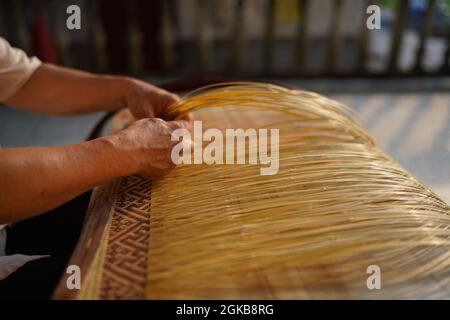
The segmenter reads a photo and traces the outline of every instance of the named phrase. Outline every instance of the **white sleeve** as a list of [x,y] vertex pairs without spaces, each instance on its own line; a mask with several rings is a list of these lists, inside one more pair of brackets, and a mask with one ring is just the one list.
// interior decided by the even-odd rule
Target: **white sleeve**
[[48,255],[34,255],[30,256],[21,254],[5,255],[5,251],[7,236],[5,225],[0,225],[0,281],[4,279],[19,268],[28,262],[31,261],[47,257],[51,257]]
[[13,48],[6,40],[0,37],[0,101],[5,101],[15,94],[26,82],[41,64],[41,61],[35,57],[28,57],[25,52],[17,48]]

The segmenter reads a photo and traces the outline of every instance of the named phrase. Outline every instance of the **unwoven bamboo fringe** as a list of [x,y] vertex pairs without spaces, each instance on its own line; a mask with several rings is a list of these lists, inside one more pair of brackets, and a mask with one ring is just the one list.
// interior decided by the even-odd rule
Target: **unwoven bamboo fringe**
[[[247,116],[243,110],[258,110],[265,128],[280,128],[280,161],[278,174],[270,176],[259,176],[259,165],[181,165],[165,178],[153,181],[147,298],[278,298],[445,297],[450,298],[450,207],[399,165],[377,148],[371,138],[352,118],[344,105],[314,93],[287,89],[269,84],[253,83],[234,83],[207,87],[188,96],[167,110],[167,118],[205,108],[204,112],[198,112],[207,124],[227,122],[226,114],[242,123],[255,121],[255,115]],[[367,285],[367,267],[376,264],[381,270],[381,290],[368,290]]]

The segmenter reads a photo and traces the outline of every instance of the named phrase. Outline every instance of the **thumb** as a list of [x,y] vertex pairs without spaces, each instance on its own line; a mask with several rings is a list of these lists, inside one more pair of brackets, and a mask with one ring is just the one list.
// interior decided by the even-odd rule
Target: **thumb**
[[148,118],[155,118],[155,114],[152,106],[151,103],[147,102],[146,102],[138,105],[133,108],[130,108],[130,110],[135,118],[139,119]]
[[183,113],[185,114],[181,114],[176,117],[175,120],[183,120],[192,122],[194,119],[194,117],[192,113]]
[[145,102],[147,103],[143,103],[141,107],[141,111],[145,117],[146,118],[155,118],[156,116],[154,109],[151,103],[149,102]]
[[173,120],[175,121],[171,121],[167,122],[167,125],[173,129],[183,128],[186,129],[190,131],[192,130],[193,120]]

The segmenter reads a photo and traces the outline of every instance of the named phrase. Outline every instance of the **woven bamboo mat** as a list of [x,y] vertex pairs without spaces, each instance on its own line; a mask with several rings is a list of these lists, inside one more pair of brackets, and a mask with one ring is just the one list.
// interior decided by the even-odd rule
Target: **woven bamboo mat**
[[[76,264],[80,266],[82,271],[82,290],[69,291],[65,286],[66,277],[62,278],[54,296],[58,299],[141,299],[146,298],[146,291],[149,268],[148,256],[150,233],[150,222],[152,198],[152,180],[140,177],[134,176],[120,179],[95,189],[92,198],[84,230],[78,246],[69,264]],[[231,113],[226,108],[213,113],[200,111],[196,116],[197,119],[207,119],[211,127],[225,128],[229,126],[238,127],[257,127],[264,124],[264,118],[250,111],[245,114]],[[115,118],[112,126],[114,131],[121,128],[129,121],[128,115],[123,113]],[[343,288],[336,288],[336,292],[332,292],[325,297],[339,298]],[[444,287],[449,284],[443,282]],[[414,288],[415,284],[407,289]],[[419,289],[421,284],[416,284]],[[328,271],[324,270],[325,276]]]

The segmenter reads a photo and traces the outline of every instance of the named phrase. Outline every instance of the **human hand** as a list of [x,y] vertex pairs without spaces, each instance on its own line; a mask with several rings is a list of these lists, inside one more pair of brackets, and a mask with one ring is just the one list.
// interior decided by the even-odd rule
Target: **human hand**
[[192,119],[189,115],[174,121],[165,121],[159,118],[145,119],[138,120],[125,129],[110,136],[108,138],[113,144],[116,150],[119,151],[120,155],[124,155],[123,159],[127,166],[132,166],[131,173],[152,177],[159,177],[164,175],[171,171],[176,165],[171,158],[171,154],[172,148],[180,141],[171,141],[172,132],[177,129],[186,129],[191,130],[192,126]]
[[174,94],[145,82],[132,78],[126,78],[126,88],[123,107],[128,108],[136,119],[151,118],[160,117],[166,108],[180,99],[178,95]]

